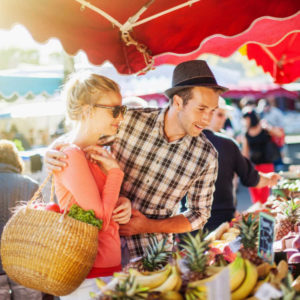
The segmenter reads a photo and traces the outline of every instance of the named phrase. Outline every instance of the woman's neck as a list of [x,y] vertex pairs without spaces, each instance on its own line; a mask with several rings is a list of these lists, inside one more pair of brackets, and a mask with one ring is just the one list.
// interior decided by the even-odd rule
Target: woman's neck
[[96,134],[95,132],[93,135],[93,131],[88,128],[82,124],[79,124],[73,131],[71,135],[71,143],[73,143],[75,144],[82,149],[90,145],[96,144],[98,139],[100,135],[99,133]]
[[261,132],[262,128],[260,124],[259,124],[254,127],[249,128],[248,130],[248,134],[251,136],[255,136],[259,134]]

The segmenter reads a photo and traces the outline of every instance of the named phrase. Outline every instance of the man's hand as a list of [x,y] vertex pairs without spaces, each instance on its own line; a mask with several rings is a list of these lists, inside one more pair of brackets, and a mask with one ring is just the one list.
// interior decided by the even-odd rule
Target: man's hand
[[130,221],[125,225],[120,225],[120,229],[119,230],[120,236],[130,236],[148,232],[147,230],[149,219],[136,209],[132,209],[132,215]]
[[131,215],[131,202],[128,198],[124,197],[120,197],[116,207],[113,212],[113,216],[112,217],[114,221],[120,224],[126,224],[129,222]]
[[282,177],[278,174],[274,172],[269,172],[271,173],[267,173],[266,175],[268,178],[268,187],[271,187],[277,184],[277,183],[281,178]]
[[278,174],[274,172],[267,173],[259,172],[260,178],[260,179],[257,185],[255,186],[258,188],[264,187],[266,186],[271,187],[277,184],[277,183],[281,178],[282,177]]

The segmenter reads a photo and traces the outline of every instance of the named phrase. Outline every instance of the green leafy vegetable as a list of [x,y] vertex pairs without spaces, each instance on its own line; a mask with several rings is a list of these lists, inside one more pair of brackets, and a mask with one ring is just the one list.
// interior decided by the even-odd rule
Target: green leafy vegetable
[[74,203],[71,207],[69,213],[68,211],[68,216],[80,221],[90,224],[99,228],[100,230],[102,227],[102,225],[103,221],[96,218],[95,213],[93,210],[84,210],[79,206],[75,204]]

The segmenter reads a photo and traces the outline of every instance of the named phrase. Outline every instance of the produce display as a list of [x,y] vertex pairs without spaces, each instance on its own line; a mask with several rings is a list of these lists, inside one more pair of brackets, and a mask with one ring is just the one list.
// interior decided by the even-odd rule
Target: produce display
[[[97,278],[98,294],[90,294],[96,300],[127,299],[178,299],[197,300],[208,299],[208,289],[206,284],[215,280],[224,269],[228,268],[231,299],[235,300],[242,299],[259,299],[254,296],[266,287],[280,294],[276,299],[300,299],[300,276],[294,278],[290,271],[287,261],[281,260],[277,265],[265,262],[257,255],[258,233],[258,219],[257,214],[247,214],[230,223],[225,223],[208,235],[200,230],[196,235],[186,234],[178,244],[178,250],[173,253],[165,250],[166,240],[157,241],[154,234],[151,243],[142,259],[126,266],[121,273],[115,273],[112,280],[107,284]],[[234,254],[229,245],[238,239],[240,243],[239,248]],[[299,239],[294,238],[294,246],[298,247]],[[294,251],[291,256],[299,251]]]
[[300,195],[300,179],[284,179],[280,181],[279,180],[278,184],[272,187],[272,194],[284,197],[299,197]]

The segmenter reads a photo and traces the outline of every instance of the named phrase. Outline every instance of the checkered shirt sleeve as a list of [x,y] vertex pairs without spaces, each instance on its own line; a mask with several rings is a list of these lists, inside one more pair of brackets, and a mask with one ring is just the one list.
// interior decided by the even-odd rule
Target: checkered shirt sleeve
[[[127,114],[113,145],[112,150],[125,174],[122,187],[121,194],[129,198],[132,202],[132,206],[150,219],[166,219],[177,214],[180,202],[184,195],[188,194],[189,210],[185,215],[191,223],[192,229],[197,229],[205,224],[209,216],[212,203],[215,182],[217,175],[217,153],[214,148],[204,135],[197,137],[186,136],[178,141],[168,142],[164,135],[163,127],[165,110],[161,109],[146,108],[130,110]],[[143,255],[143,249],[149,245],[149,239],[147,234],[125,237],[130,252],[131,258]],[[158,239],[162,238],[164,234],[157,234]],[[170,246],[172,243],[172,235],[169,235]]]

